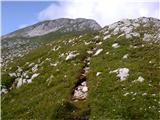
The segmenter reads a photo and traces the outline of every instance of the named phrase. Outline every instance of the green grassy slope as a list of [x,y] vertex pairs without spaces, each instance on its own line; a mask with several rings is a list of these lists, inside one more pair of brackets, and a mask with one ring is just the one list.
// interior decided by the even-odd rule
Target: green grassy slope
[[[118,37],[120,35],[114,35],[110,38],[106,40],[103,40],[104,34],[96,32],[98,33],[87,33],[81,36],[69,35],[61,38],[55,41],[51,41],[47,44],[32,51],[23,57],[14,61],[7,66],[6,71],[2,71],[2,85],[3,85],[9,88],[12,86],[12,90],[2,96],[2,120],[16,119],[27,119],[50,120],[48,119],[57,120],[80,120],[84,119],[97,120],[115,119],[122,120],[156,120],[160,119],[160,103],[159,99],[160,95],[160,87],[159,83],[160,77],[159,73],[160,71],[159,63],[160,59],[159,54],[160,47],[159,43],[151,42],[153,41],[147,42],[143,41],[143,36],[139,37],[134,37],[130,39],[126,39],[124,36]],[[93,48],[97,48],[93,50],[94,54],[98,49],[104,49],[99,55],[91,57],[90,69],[87,75],[88,96],[85,100],[81,100],[76,102],[71,99],[73,90],[77,82],[80,71],[84,65],[83,60],[89,56],[86,52]],[[39,76],[33,79],[32,83],[25,83],[17,89],[13,83],[15,78],[8,75],[8,74],[16,71],[19,65],[23,71],[27,71],[30,77],[33,73],[31,69],[34,66],[29,66],[30,63],[38,64],[38,70],[34,73],[39,73]],[[110,73],[110,72],[119,68],[128,68],[129,70],[128,77],[123,82],[118,78],[116,73]],[[63,53],[67,53],[70,51],[75,51],[80,54],[73,59],[66,61],[66,55],[64,57],[58,57]],[[144,82],[134,82],[140,75],[144,78]],[[116,48],[111,47],[114,43],[118,43],[120,47]],[[53,51],[54,46],[62,46],[57,51]],[[128,53],[128,58],[124,59],[122,57]],[[96,76],[97,72],[101,72],[100,76]],[[57,66],[52,66],[52,64],[57,63]],[[95,38],[98,34],[99,38]],[[92,42],[87,45],[86,43]]]

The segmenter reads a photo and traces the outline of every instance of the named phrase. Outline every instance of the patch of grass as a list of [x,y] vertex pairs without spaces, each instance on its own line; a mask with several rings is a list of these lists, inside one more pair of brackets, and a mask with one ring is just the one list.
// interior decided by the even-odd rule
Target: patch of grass
[[[145,42],[140,38],[135,38],[127,40],[123,37],[117,38],[117,36],[113,36],[107,40],[102,40],[103,35],[98,39],[104,43],[97,46],[93,43],[85,46],[84,42],[95,41],[94,37],[100,33],[88,33],[79,38],[79,36],[73,35],[69,35],[64,37],[60,37],[58,40],[49,42],[43,46],[35,49],[20,59],[15,60],[7,66],[7,71],[2,74],[2,81],[6,86],[10,87],[13,79],[8,76],[8,73],[13,72],[20,66],[25,71],[29,71],[31,75],[31,68],[25,62],[40,64],[37,73],[41,73],[38,77],[34,79],[31,84],[25,84],[18,89],[14,87],[10,92],[2,97],[2,119],[37,119],[39,120],[44,119],[67,120],[85,119],[98,120],[114,119],[125,120],[142,120],[151,119],[158,120],[159,118],[159,90],[159,58],[159,44],[155,43]],[[77,82],[77,76],[79,75],[79,71],[82,67],[84,63],[82,61],[87,56],[86,51],[96,47],[104,50],[97,56],[93,56],[91,59],[90,69],[87,75],[87,84],[89,91],[87,98],[83,101],[74,102],[70,100],[72,90]],[[120,81],[116,73],[109,74],[109,72],[119,68],[129,68],[129,75],[125,81]],[[73,60],[65,61],[65,58],[58,57],[63,53],[67,53],[70,51],[76,51],[80,54],[75,58]],[[132,83],[140,76],[144,77],[144,82]],[[62,46],[59,50],[55,51],[51,50],[56,46]],[[121,46],[118,48],[113,48],[112,44],[117,43]],[[125,59],[121,58],[127,53],[129,58]],[[51,66],[50,63],[54,63],[59,62],[56,66]],[[102,72],[101,76],[96,76],[96,72]],[[137,46],[137,49],[130,46]],[[50,39],[52,35],[45,39]],[[69,40],[74,40],[70,44]],[[105,53],[109,51],[109,55]]]

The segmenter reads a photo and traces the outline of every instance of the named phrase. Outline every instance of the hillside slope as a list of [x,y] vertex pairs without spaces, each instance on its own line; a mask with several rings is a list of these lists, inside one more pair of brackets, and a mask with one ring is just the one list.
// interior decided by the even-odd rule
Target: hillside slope
[[31,51],[26,55],[13,61],[8,63],[7,66],[2,67],[2,88],[1,92],[2,96],[2,119],[35,119],[42,120],[46,119],[59,120],[95,120],[118,119],[126,120],[130,119],[137,120],[156,120],[160,119],[160,99],[159,101],[160,93],[160,46],[160,20],[153,18],[139,18],[134,20],[127,19],[117,22],[105,27],[101,30],[96,32],[86,32],[85,34],[81,35],[70,34],[57,38],[57,40],[52,40],[46,44]]
[[83,33],[87,31],[97,31],[101,29],[101,26],[95,21],[91,19],[78,18],[76,19],[61,18],[59,19],[53,20],[43,21],[27,27],[18,30],[3,36],[2,37],[2,58],[4,61],[4,65],[11,59],[13,60],[14,58],[21,57],[32,50],[33,49],[41,46],[47,43],[51,40],[55,39],[58,37],[62,36],[62,35],[71,33],[74,34],[78,34]]

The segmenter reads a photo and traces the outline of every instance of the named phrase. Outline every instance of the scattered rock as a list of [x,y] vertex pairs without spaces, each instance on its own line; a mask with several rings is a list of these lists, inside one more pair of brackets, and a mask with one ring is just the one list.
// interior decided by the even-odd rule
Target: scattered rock
[[120,35],[116,38],[119,38],[125,35],[124,33]]
[[146,34],[145,32],[143,40],[146,41],[150,41],[154,39],[154,37],[150,34]]
[[1,90],[0,91],[0,95],[3,95],[9,92],[8,91],[5,87],[6,86],[2,86]]
[[73,99],[83,100],[84,99],[87,97],[88,88],[85,80],[84,82],[80,83],[82,84],[78,86],[75,90],[73,95]]
[[96,75],[97,76],[101,75],[103,73],[101,72],[97,72]]
[[128,58],[128,54],[125,54],[123,57],[123,59],[127,59]]
[[86,86],[85,85],[82,89],[82,92],[87,92],[88,91],[88,87]]
[[128,92],[123,95],[124,96],[126,96],[130,94]]
[[102,43],[103,42],[100,42],[96,43],[96,45],[101,45]]
[[71,51],[73,52],[70,52],[66,58],[66,62],[68,60],[70,60],[74,58],[78,55],[80,54],[78,53],[75,52],[75,51]]
[[18,78],[14,81],[17,81],[17,87],[18,89],[21,85],[22,87],[23,82],[23,79],[22,78]]
[[111,36],[112,35],[108,35],[104,36],[103,40],[109,39]]
[[51,58],[47,58],[44,60],[48,61],[51,61]]
[[111,46],[114,48],[119,48],[121,46],[117,43],[115,43]]
[[153,61],[149,61],[150,65],[152,62]]
[[89,54],[93,54],[93,51],[90,50],[86,52]]
[[64,75],[64,78],[67,78],[67,75]]
[[27,66],[30,67],[31,67],[35,64],[33,63],[32,63]]
[[117,77],[119,77],[121,81],[127,80],[125,79],[127,78],[129,74],[128,75],[129,69],[127,68],[120,68],[118,72]]
[[38,64],[37,64],[33,67],[32,68],[32,72],[36,72],[38,69]]
[[85,45],[88,45],[92,43],[92,41],[88,42],[84,42]]
[[108,53],[110,52],[106,52],[106,55],[110,54]]
[[16,73],[9,73],[9,76],[12,77],[16,77]]
[[139,76],[137,80],[132,81],[133,83],[136,82],[143,82],[144,80],[145,79],[141,76]]
[[55,62],[57,63],[50,63],[50,65],[56,67],[57,66],[59,62]]
[[63,52],[60,56],[59,54],[59,58],[64,58],[65,56],[65,54]]
[[143,93],[142,96],[147,96],[147,93]]
[[129,76],[128,72],[129,74],[129,69],[127,68],[119,68],[113,71],[108,72],[111,73],[117,73],[117,77],[119,77],[121,81],[127,80],[125,79]]
[[18,67],[17,72],[22,72],[23,71],[21,67],[17,66]]
[[126,34],[126,39],[131,39],[132,38],[131,34]]
[[94,55],[95,56],[99,55],[103,50],[104,49],[98,49]]
[[49,81],[53,79],[55,77],[52,75],[45,81]]
[[60,46],[56,46],[51,50],[56,51],[58,50],[62,47]]
[[31,83],[33,79],[37,77],[39,74],[40,73],[37,73],[33,74],[31,78],[26,81],[29,83]]
[[101,37],[97,35],[97,36],[94,37],[94,39],[99,39]]
[[130,34],[135,37],[140,37],[140,34],[138,32],[134,32]]

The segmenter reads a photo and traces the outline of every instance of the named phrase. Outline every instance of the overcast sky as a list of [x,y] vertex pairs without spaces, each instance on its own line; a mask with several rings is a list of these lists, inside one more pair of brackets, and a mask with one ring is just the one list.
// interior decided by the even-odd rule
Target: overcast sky
[[144,16],[147,17],[152,17],[159,18],[160,20],[160,0],[53,0],[44,0],[46,1],[40,0],[33,0],[37,2],[35,2],[28,0],[27,2],[23,2],[22,0],[18,2],[10,2],[14,0],[11,0],[7,2],[5,1],[6,2],[2,2],[2,34],[5,34],[15,30],[35,23],[41,21],[50,19],[65,18],[85,18],[94,19],[102,26],[104,26],[125,18],[136,18]]

